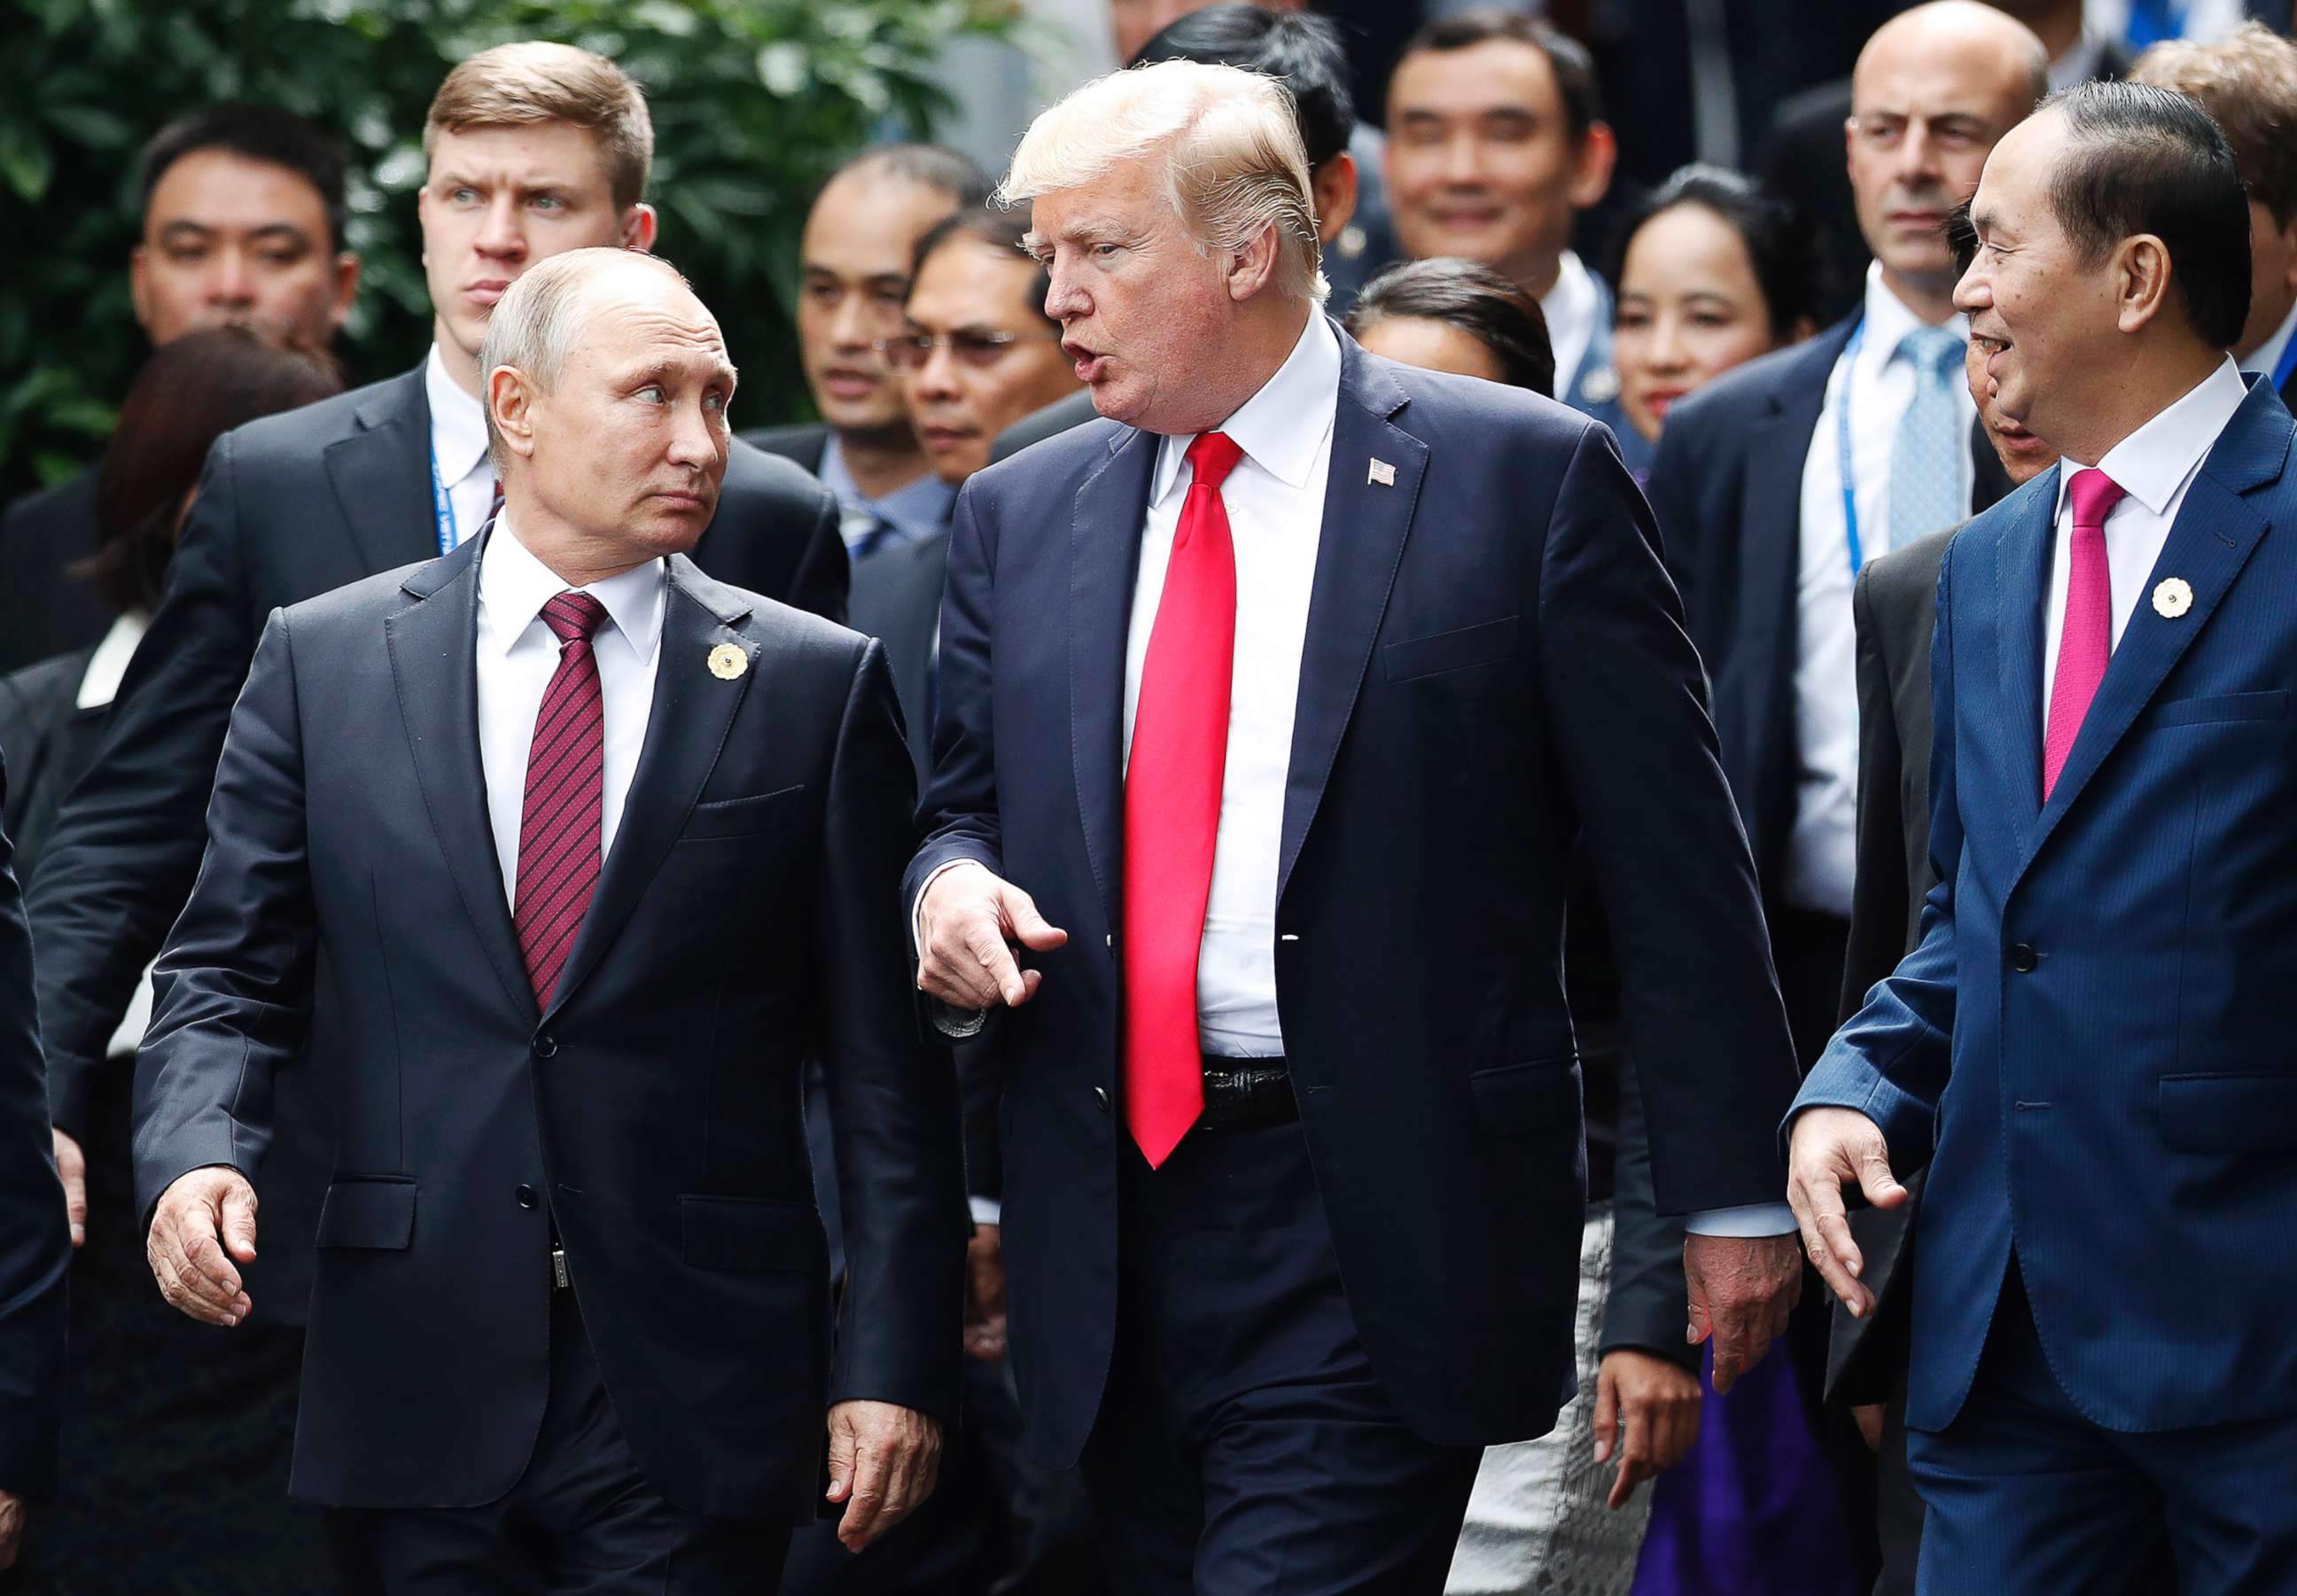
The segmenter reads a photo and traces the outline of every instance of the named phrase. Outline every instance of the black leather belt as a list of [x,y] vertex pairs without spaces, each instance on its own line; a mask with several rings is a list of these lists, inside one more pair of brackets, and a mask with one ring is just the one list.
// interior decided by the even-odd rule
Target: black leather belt
[[1208,1057],[1203,1059],[1204,1110],[1195,1127],[1206,1131],[1256,1128],[1296,1121],[1299,1115],[1285,1060],[1280,1057],[1238,1059]]

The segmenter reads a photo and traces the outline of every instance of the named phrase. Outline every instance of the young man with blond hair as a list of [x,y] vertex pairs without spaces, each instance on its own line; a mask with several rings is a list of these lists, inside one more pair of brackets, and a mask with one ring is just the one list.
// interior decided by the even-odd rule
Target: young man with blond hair
[[1308,166],[1288,104],[1272,79],[1227,67],[1172,61],[1099,79],[1037,119],[1002,191],[1033,202],[1030,246],[1051,274],[1045,308],[1101,416],[972,476],[959,494],[943,618],[937,766],[922,805],[930,832],[906,879],[925,989],[948,1030],[983,1030],[1005,1083],[1003,1224],[1010,1350],[1033,1461],[1085,1469],[1127,1592],[1249,1591],[1269,1596],[1441,1592],[1483,1446],[1547,1431],[1569,1386],[1584,1193],[1578,1074],[1560,975],[1566,861],[1583,823],[1620,940],[1626,1027],[1644,1069],[1659,1205],[1689,1215],[1692,1335],[1715,1337],[1719,1386],[1763,1354],[1799,1282],[1791,1236],[1742,1211],[1777,1195],[1768,1108],[1790,1099],[1795,1074],[1749,863],[1650,516],[1603,429],[1534,394],[1405,368],[1366,354],[1327,319]]
[[[106,1048],[142,973],[187,898],[202,858],[204,812],[228,721],[265,618],[274,610],[380,572],[449,553],[488,523],[497,498],[479,397],[476,354],[495,300],[534,262],[577,246],[652,247],[657,221],[643,196],[653,138],[639,91],[611,62],[571,46],[530,42],[488,50],[455,68],[434,103],[424,134],[431,170],[418,200],[436,336],[425,360],[408,374],[226,434],[213,448],[160,607],[122,684],[105,745],[57,823],[31,902],[59,1161],[73,1169],[97,1072],[125,1067]],[[847,576],[835,502],[800,470],[734,443],[714,519],[694,548],[696,561],[721,580],[842,620]],[[341,1051],[340,1016],[323,997],[314,1021],[311,1069],[288,1072],[280,1090],[275,1150],[255,1179],[267,1205],[265,1259],[250,1278],[268,1317],[301,1320],[325,1171],[331,1061]]]

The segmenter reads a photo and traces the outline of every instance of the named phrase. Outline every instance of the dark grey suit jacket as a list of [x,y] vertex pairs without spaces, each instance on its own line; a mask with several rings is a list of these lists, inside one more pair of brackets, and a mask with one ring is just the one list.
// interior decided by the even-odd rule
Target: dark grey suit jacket
[[95,552],[98,540],[95,499],[98,472],[92,467],[59,484],[13,500],[0,517],[0,673],[68,651],[95,644],[110,626],[112,615],[87,583],[70,575],[68,567]]
[[829,434],[828,427],[819,422],[755,429],[739,434],[741,440],[758,449],[792,460],[811,474],[819,476]]

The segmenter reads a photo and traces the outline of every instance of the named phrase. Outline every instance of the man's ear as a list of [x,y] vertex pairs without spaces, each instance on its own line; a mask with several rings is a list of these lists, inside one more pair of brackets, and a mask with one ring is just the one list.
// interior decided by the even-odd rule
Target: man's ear
[[131,300],[135,318],[148,336],[152,326],[152,310],[149,276],[149,259],[147,247],[140,243],[132,247],[130,259]]
[[2169,254],[2161,239],[2146,233],[2124,241],[2117,252],[2114,280],[2119,328],[2124,333],[2135,333],[2160,315],[2171,292],[2173,271]]
[[1233,256],[1227,275],[1227,285],[1232,300],[1242,303],[1249,300],[1273,284],[1278,271],[1280,257],[1278,227],[1272,222],[1243,250]]
[[1321,243],[1330,247],[1352,218],[1358,202],[1361,176],[1353,156],[1344,150],[1329,158],[1313,174],[1312,186]]
[[495,432],[507,450],[523,457],[530,457],[536,448],[532,411],[538,391],[531,377],[516,366],[504,366],[495,367],[486,374],[486,396],[489,414]]
[[342,251],[333,264],[333,292],[329,316],[329,333],[340,333],[352,308],[362,271],[362,259],[355,251]]
[[1587,210],[1601,201],[1610,186],[1618,158],[1618,145],[1614,131],[1604,121],[1591,122],[1577,151],[1568,202],[1576,210]]
[[658,234],[659,218],[654,206],[641,202],[630,208],[621,220],[621,242],[622,247],[641,253],[651,253]]

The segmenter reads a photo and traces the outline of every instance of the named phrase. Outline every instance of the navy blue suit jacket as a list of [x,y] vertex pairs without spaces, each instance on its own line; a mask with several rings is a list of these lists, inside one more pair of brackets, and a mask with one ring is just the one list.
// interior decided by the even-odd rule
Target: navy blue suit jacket
[[[827,1402],[867,1397],[947,1413],[957,1383],[964,1214],[954,1082],[945,1052],[919,1040],[894,892],[913,845],[911,768],[880,646],[832,624],[711,580],[683,556],[671,560],[651,715],[622,820],[556,993],[538,1010],[504,893],[478,745],[474,652],[479,538],[432,563],[375,577],[272,615],[223,748],[198,882],[156,970],[154,1018],[139,1058],[136,1159],[142,1206],[195,1166],[259,1167],[272,1131],[275,1083],[302,1051],[324,951],[344,1025],[331,1180],[320,1214],[292,1489],[330,1506],[470,1507],[499,1498],[525,1468],[548,1392],[549,1222],[556,1220],[597,1365],[636,1462],[671,1501],[696,1512],[801,1521],[812,1516]],[[827,1061],[849,1260],[833,1370],[827,1256],[804,1150],[800,1066]],[[738,648],[748,668],[729,681],[704,668],[716,648]]]
[[[2040,801],[2045,621],[2058,472],[2034,480],[1955,536],[1939,577],[1933,657],[1932,856],[1941,879],[1925,904],[1922,941],[1832,1042],[1796,1102],[1857,1108],[1884,1130],[1898,1169],[1931,1163],[1914,1265],[1908,1424],[1933,1430],[1950,1423],[1969,1389],[2013,1246],[2053,1372],[2082,1411],[2107,1428],[2151,1432],[2297,1414],[2297,1353],[2287,1237],[2297,1205],[2297,771],[2290,702],[2297,668],[2297,481],[2291,471],[2292,417],[2259,382],[2201,466],[2046,805]],[[2171,619],[2149,601],[2154,584],[2174,575],[2191,585],[2191,610]]]
[[[1625,1028],[1646,1087],[1659,1209],[1671,1213],[1776,1199],[1780,1181],[1763,1111],[1791,1098],[1795,1070],[1745,845],[1717,765],[1698,662],[1684,634],[1647,509],[1604,429],[1556,403],[1503,386],[1397,366],[1346,340],[1282,824],[1274,957],[1285,1047],[1353,1314],[1379,1377],[1409,1425],[1440,1444],[1480,1444],[1543,1433],[1569,1388],[1584,1164],[1579,1074],[1560,967],[1567,857],[1584,824],[1620,956]],[[1027,891],[1069,942],[1038,959],[1044,985],[994,1032],[1004,1062],[1004,1228],[1012,1356],[1032,1453],[1056,1465],[1076,1457],[1097,1413],[1117,1320],[1118,1160],[1128,1154],[1118,1098],[1121,736],[1125,642],[1157,437],[1097,419],[974,476],[959,497],[943,618],[937,768],[923,804],[930,835],[909,873],[908,897],[944,860],[976,860]],[[1392,487],[1366,481],[1373,459],[1394,466]]]

